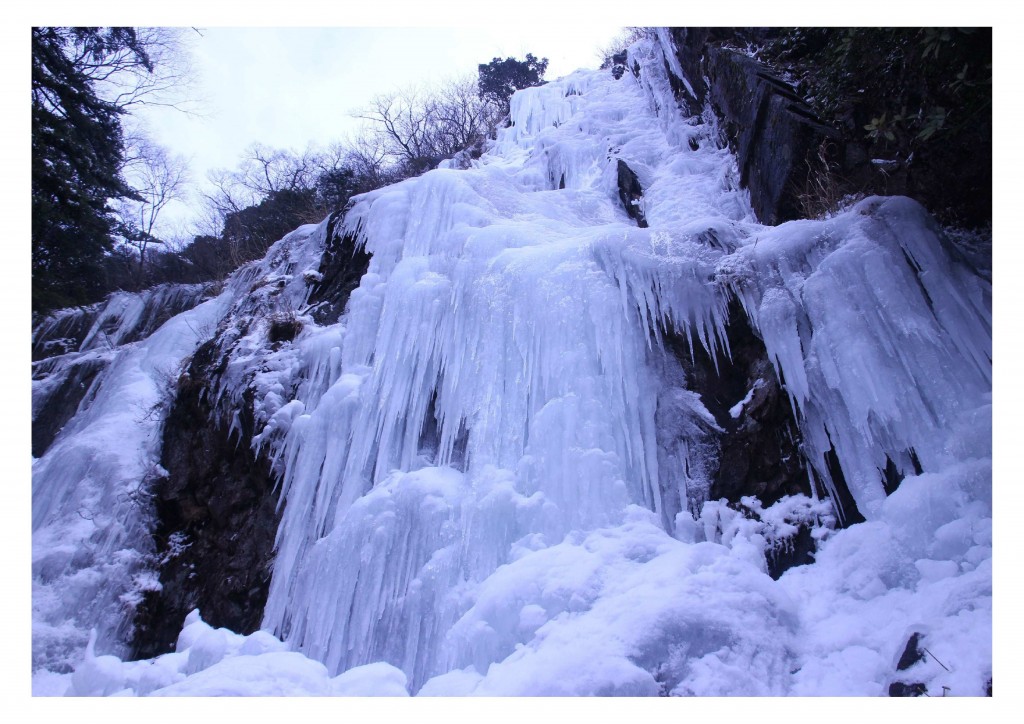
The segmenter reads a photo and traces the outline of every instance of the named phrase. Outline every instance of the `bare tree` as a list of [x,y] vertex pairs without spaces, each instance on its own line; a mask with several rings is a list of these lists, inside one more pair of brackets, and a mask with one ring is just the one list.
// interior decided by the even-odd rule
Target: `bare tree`
[[432,97],[428,105],[428,114],[433,146],[441,154],[447,156],[464,149],[492,135],[502,116],[500,107],[480,99],[476,79],[470,75],[444,82]]
[[388,158],[395,163],[400,161],[415,162],[429,155],[428,144],[426,137],[427,113],[418,90],[412,87],[376,96],[366,108],[354,114],[355,117],[369,122],[368,133],[373,139],[373,144],[383,149]]
[[356,179],[356,192],[361,193],[387,185],[401,179],[388,169],[389,154],[380,134],[364,133],[332,146],[341,154],[343,164],[352,171]]
[[367,107],[352,115],[370,123],[365,133],[372,147],[382,149],[387,160],[405,167],[408,176],[421,173],[443,160],[491,135],[498,120],[496,109],[478,96],[475,79],[469,77],[453,79],[430,91],[410,88],[376,96]]
[[595,48],[594,55],[601,64],[602,69],[612,66],[612,57],[624,51],[632,44],[650,35],[650,29],[642,27],[623,27],[615,36],[599,46]]
[[234,170],[215,169],[207,175],[214,188],[213,192],[207,195],[217,208],[227,213],[250,206],[274,193],[312,188],[323,163],[323,155],[311,146],[300,154],[287,150],[271,148],[259,143],[254,143],[245,150],[238,167]]
[[134,28],[116,28],[111,30],[131,39],[128,43],[112,46],[94,43],[76,43],[73,48],[72,62],[93,82],[98,94],[124,113],[140,105],[168,106],[190,113],[198,111],[198,102],[187,96],[194,84],[196,72],[191,60],[190,45],[193,36],[198,32],[191,29],[171,27],[138,27]]
[[163,244],[158,224],[162,213],[171,202],[186,199],[190,191],[190,183],[187,159],[180,155],[173,155],[164,148],[142,137],[136,136],[127,155],[123,172],[138,196],[138,200],[123,199],[115,206],[122,227],[123,243],[138,253],[139,282],[144,282],[147,250],[150,245]]

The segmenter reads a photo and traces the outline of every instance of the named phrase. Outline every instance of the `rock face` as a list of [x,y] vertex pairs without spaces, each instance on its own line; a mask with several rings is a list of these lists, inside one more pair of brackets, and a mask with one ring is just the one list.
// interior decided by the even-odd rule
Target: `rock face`
[[766,31],[718,29],[677,29],[671,34],[681,68],[688,78],[705,80],[691,84],[695,95],[678,93],[688,105],[696,105],[695,112],[707,99],[721,121],[726,140],[737,156],[742,185],[750,190],[752,207],[762,222],[771,225],[803,217],[800,196],[808,190],[810,172],[820,163],[819,154],[828,157],[835,152],[838,133],[821,122],[810,108],[785,81],[773,74],[767,66],[740,52],[721,46],[722,41],[742,39],[755,40]]
[[216,391],[215,382],[227,361],[214,340],[202,346],[179,381],[177,396],[166,420],[161,464],[169,474],[156,485],[154,492],[158,522],[154,535],[158,545],[161,591],[149,593],[137,612],[134,651],[139,658],[172,651],[185,616],[197,606],[208,623],[248,634],[259,627],[270,581],[274,540],[279,518],[270,461],[251,449],[254,424],[251,395],[237,411],[237,424],[233,430],[230,417],[212,403]]
[[328,241],[318,271],[320,278],[313,288],[308,300],[314,320],[321,325],[330,324],[338,321],[351,293],[359,284],[360,280],[367,269],[371,255],[356,245],[354,239],[348,236],[339,236],[334,233],[336,225],[343,217],[343,212],[335,212],[329,220],[327,234]]
[[82,401],[89,394],[94,380],[109,362],[109,357],[102,355],[84,355],[60,365],[60,358],[42,361],[33,367],[33,378],[39,380],[49,377],[49,383],[33,389],[32,457],[41,457],[51,445],[59,432],[76,413]]
[[[306,304],[299,310],[280,309],[267,315],[282,287],[279,282],[254,285],[252,298],[231,314],[214,337],[200,347],[177,382],[177,392],[164,426],[161,465],[167,473],[153,489],[157,522],[155,527],[160,591],[148,591],[136,614],[133,653],[143,659],[173,650],[184,616],[197,607],[208,624],[247,634],[260,628],[271,578],[275,539],[282,512],[276,489],[278,478],[264,448],[254,449],[253,439],[267,419],[259,418],[252,377],[264,366],[253,362],[250,332],[265,335],[266,347],[256,354],[286,354],[310,316],[320,325],[331,325],[341,317],[350,295],[367,269],[371,255],[356,246],[352,237],[334,235],[340,213],[329,218],[324,249],[317,272],[306,271],[305,282],[311,287]],[[236,354],[245,357],[246,381],[232,383],[244,391],[239,399],[221,398],[221,387]]]
[[[762,47],[780,33],[771,28],[673,28],[662,37],[690,84],[686,87],[669,73],[678,100],[696,114],[708,101],[722,124],[727,143],[737,155],[742,184],[750,191],[753,208],[763,223],[772,225],[829,211],[846,194],[912,196],[931,211],[974,227],[991,222],[991,114],[975,113],[959,121],[971,123],[978,131],[960,146],[944,145],[927,153],[915,153],[909,158],[874,158],[878,154],[886,155],[866,134],[861,121],[846,116],[832,120],[819,118],[800,94],[771,67],[737,48]],[[987,62],[979,47],[977,64]],[[988,60],[991,56],[991,39],[988,35]]]
[[[643,190],[636,175],[623,160],[619,159],[617,165],[617,172],[619,196],[627,214],[637,222],[638,227],[647,228],[648,224],[646,220],[642,206]],[[564,176],[562,186],[564,188]]]
[[60,310],[38,321],[33,328],[32,348],[33,370],[32,455],[37,458],[43,455],[89,393],[97,376],[106,368],[116,347],[146,338],[169,319],[196,306],[212,292],[213,285],[172,285],[166,284],[138,293],[119,292],[109,296],[103,303]]
[[816,164],[817,156],[826,154],[838,137],[838,133],[820,122],[810,108],[785,81],[773,75],[764,65],[738,52],[720,47],[713,47],[708,50],[707,69],[711,87],[711,103],[720,117],[730,146],[736,152],[743,185],[750,189],[753,208],[762,222],[771,225],[803,217],[800,196],[809,191],[809,174]]
[[215,291],[216,284],[164,284],[137,293],[119,292],[112,294],[103,302],[88,306],[60,310],[40,320],[33,328],[32,351],[33,361],[73,352],[83,352],[95,349],[110,348],[146,338],[169,319],[196,306]]
[[727,332],[732,357],[719,356],[718,367],[699,343],[692,352],[684,337],[671,334],[665,340],[686,371],[690,388],[697,393],[722,432],[719,438],[719,464],[710,492],[710,499],[724,498],[736,504],[742,496],[755,495],[767,506],[787,495],[802,493],[810,496],[811,485],[803,465],[798,426],[785,392],[779,384],[762,342],[753,332],[739,304],[732,302]]

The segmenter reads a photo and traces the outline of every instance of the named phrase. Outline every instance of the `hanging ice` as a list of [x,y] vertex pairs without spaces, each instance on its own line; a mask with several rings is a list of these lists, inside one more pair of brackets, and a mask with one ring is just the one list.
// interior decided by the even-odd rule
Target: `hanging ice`
[[[759,226],[710,113],[686,120],[672,95],[662,36],[629,49],[640,75],[581,72],[513,96],[510,127],[469,170],[443,168],[360,197],[337,231],[363,245],[373,258],[338,325],[311,324],[286,349],[269,350],[256,328],[281,304],[302,316],[328,225],[300,230],[274,247],[268,259],[237,274],[222,300],[190,312],[222,320],[233,347],[219,393],[235,397],[252,388],[262,430],[254,442],[272,451],[279,471],[283,516],[264,628],[327,669],[300,664],[305,690],[330,691],[326,678],[348,671],[390,684],[424,694],[738,694],[835,693],[843,680],[858,693],[875,693],[890,664],[880,651],[913,623],[930,620],[952,639],[990,632],[990,442],[991,336],[989,287],[953,261],[921,208],[908,200],[869,199],[831,220]],[[707,450],[699,441],[716,424],[661,341],[669,329],[721,361],[728,356],[728,304],[738,297],[785,384],[802,431],[806,462],[828,490],[838,469],[868,524],[831,532],[828,502],[788,498],[753,519],[712,500],[694,521],[684,501],[709,487]],[[765,553],[796,520],[811,526],[824,544],[818,563],[773,582],[765,573]],[[637,176],[646,229],[628,217],[617,188],[620,159]],[[983,649],[953,674],[921,673],[974,692],[991,664]],[[846,607],[877,623],[874,632],[826,631],[830,609]],[[39,498],[41,529],[74,516],[75,506],[49,493]],[[78,445],[100,418],[96,402],[55,445]],[[142,444],[138,461],[117,462],[102,480],[134,479],[153,449]],[[254,671],[225,631],[221,671]],[[910,476],[886,499],[880,475],[888,460]],[[56,485],[56,452],[37,462],[36,489]],[[137,347],[136,358],[185,323],[184,314]],[[182,657],[164,660],[166,687],[188,674]],[[66,489],[86,475],[84,463],[68,469]],[[934,514],[916,520],[912,511],[925,500]],[[261,321],[232,327],[231,313]],[[251,291],[281,283],[280,296]],[[96,496],[115,494],[97,478]],[[360,666],[387,663],[372,676]],[[174,349],[187,356],[195,337]]]

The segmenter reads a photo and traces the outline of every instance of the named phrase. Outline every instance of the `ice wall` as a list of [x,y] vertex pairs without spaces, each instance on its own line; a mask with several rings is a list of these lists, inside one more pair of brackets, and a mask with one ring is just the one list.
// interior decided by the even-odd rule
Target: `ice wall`
[[[789,392],[806,441],[807,462],[826,491],[834,484],[824,457],[834,448],[847,485],[868,517],[879,514],[886,455],[904,472],[936,470],[963,456],[984,456],[985,441],[953,455],[943,453],[960,409],[983,409],[990,378],[986,285],[957,268],[921,209],[907,200],[868,200],[834,220],[764,227],[756,223],[710,114],[685,119],[673,96],[659,45],[640,42],[629,53],[641,70],[637,78],[585,72],[514,94],[510,126],[470,170],[442,169],[363,196],[345,218],[344,233],[356,236],[374,256],[338,331],[309,339],[304,381],[274,427],[285,508],[265,625],[334,672],[381,659],[404,669],[414,690],[432,676],[471,666],[481,674],[532,640],[545,623],[590,608],[594,601],[572,595],[513,598],[519,604],[480,609],[502,572],[552,555],[558,544],[597,530],[619,530],[631,505],[651,510],[669,531],[677,522],[663,512],[663,491],[669,488],[685,501],[687,486],[707,486],[695,444],[683,469],[659,469],[656,419],[660,394],[680,383],[681,371],[660,346],[661,330],[672,327],[716,355],[728,355],[724,316],[731,295],[739,295]],[[618,159],[634,170],[644,191],[641,203],[650,228],[638,229],[617,200]],[[710,424],[698,395],[680,396],[675,413],[678,430]]]
[[[221,687],[212,672],[305,671],[302,690],[333,691],[327,678],[379,661],[402,670],[410,693],[432,694],[691,694],[882,693],[892,669],[890,652],[911,625],[942,633],[942,642],[991,637],[990,288],[963,269],[920,207],[906,199],[868,199],[829,220],[759,225],[711,114],[686,115],[672,94],[671,69],[657,41],[633,45],[624,77],[585,71],[514,94],[509,126],[468,170],[442,168],[359,197],[337,232],[356,238],[373,257],[338,324],[317,326],[306,306],[329,224],[300,229],[234,276],[220,299],[189,314],[209,315],[227,360],[214,394],[227,409],[251,393],[259,435],[279,471],[283,515],[264,627],[326,670],[297,658],[249,661],[229,632],[209,633],[218,657],[200,653],[154,661],[170,691],[256,691]],[[708,464],[697,438],[715,425],[677,359],[662,348],[669,329],[720,359],[728,355],[727,308],[738,297],[790,397],[819,492],[835,489],[839,472],[869,523],[835,533],[830,502],[798,496],[767,510],[748,499],[747,516],[714,500],[695,519],[678,506],[690,490],[708,490]],[[70,565],[93,528],[72,539],[52,532],[78,514],[71,490],[91,491],[105,511],[154,458],[153,424],[125,460],[61,467],[50,453],[37,462],[39,602],[57,594],[43,564],[64,550],[54,570],[95,572],[114,548],[145,551],[143,522],[96,559]],[[799,526],[812,531],[823,561],[772,581],[764,557]],[[928,684],[978,694],[992,666],[982,644],[952,672],[919,666]],[[107,417],[96,403],[54,447],[76,445],[100,462],[113,455],[108,436],[85,442]],[[619,161],[636,173],[647,228],[637,228],[618,196]],[[82,689],[151,691],[134,666],[116,681],[82,675]],[[267,326],[280,313],[296,315],[303,330],[285,345],[268,343]],[[184,314],[123,355],[126,369],[183,324]],[[887,499],[881,476],[889,460],[908,476]],[[126,378],[117,372],[96,395],[147,401],[149,394],[116,394]],[[51,609],[67,616],[82,588],[71,591]],[[174,359],[185,359],[199,336],[174,346]],[[100,641],[82,667],[96,667]],[[86,616],[70,623],[82,639]]]

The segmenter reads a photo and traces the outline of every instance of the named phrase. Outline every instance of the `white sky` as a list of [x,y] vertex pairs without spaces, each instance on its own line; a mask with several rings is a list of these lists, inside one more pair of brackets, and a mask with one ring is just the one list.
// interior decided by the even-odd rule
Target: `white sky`
[[[597,67],[597,51],[622,29],[609,25],[578,25],[568,34],[562,26],[439,28],[200,28],[201,35],[189,32],[198,77],[191,95],[202,100],[202,116],[191,116],[171,108],[151,107],[139,112],[155,140],[190,159],[194,181],[203,183],[210,168],[235,168],[244,149],[253,142],[300,151],[310,143],[327,144],[357,130],[361,122],[349,116],[377,94],[413,85],[428,86],[458,75],[476,76],[478,65],[498,56],[524,58],[527,52],[550,59],[546,77],[552,79],[582,67]],[[186,219],[190,213],[180,204],[170,220]]]

